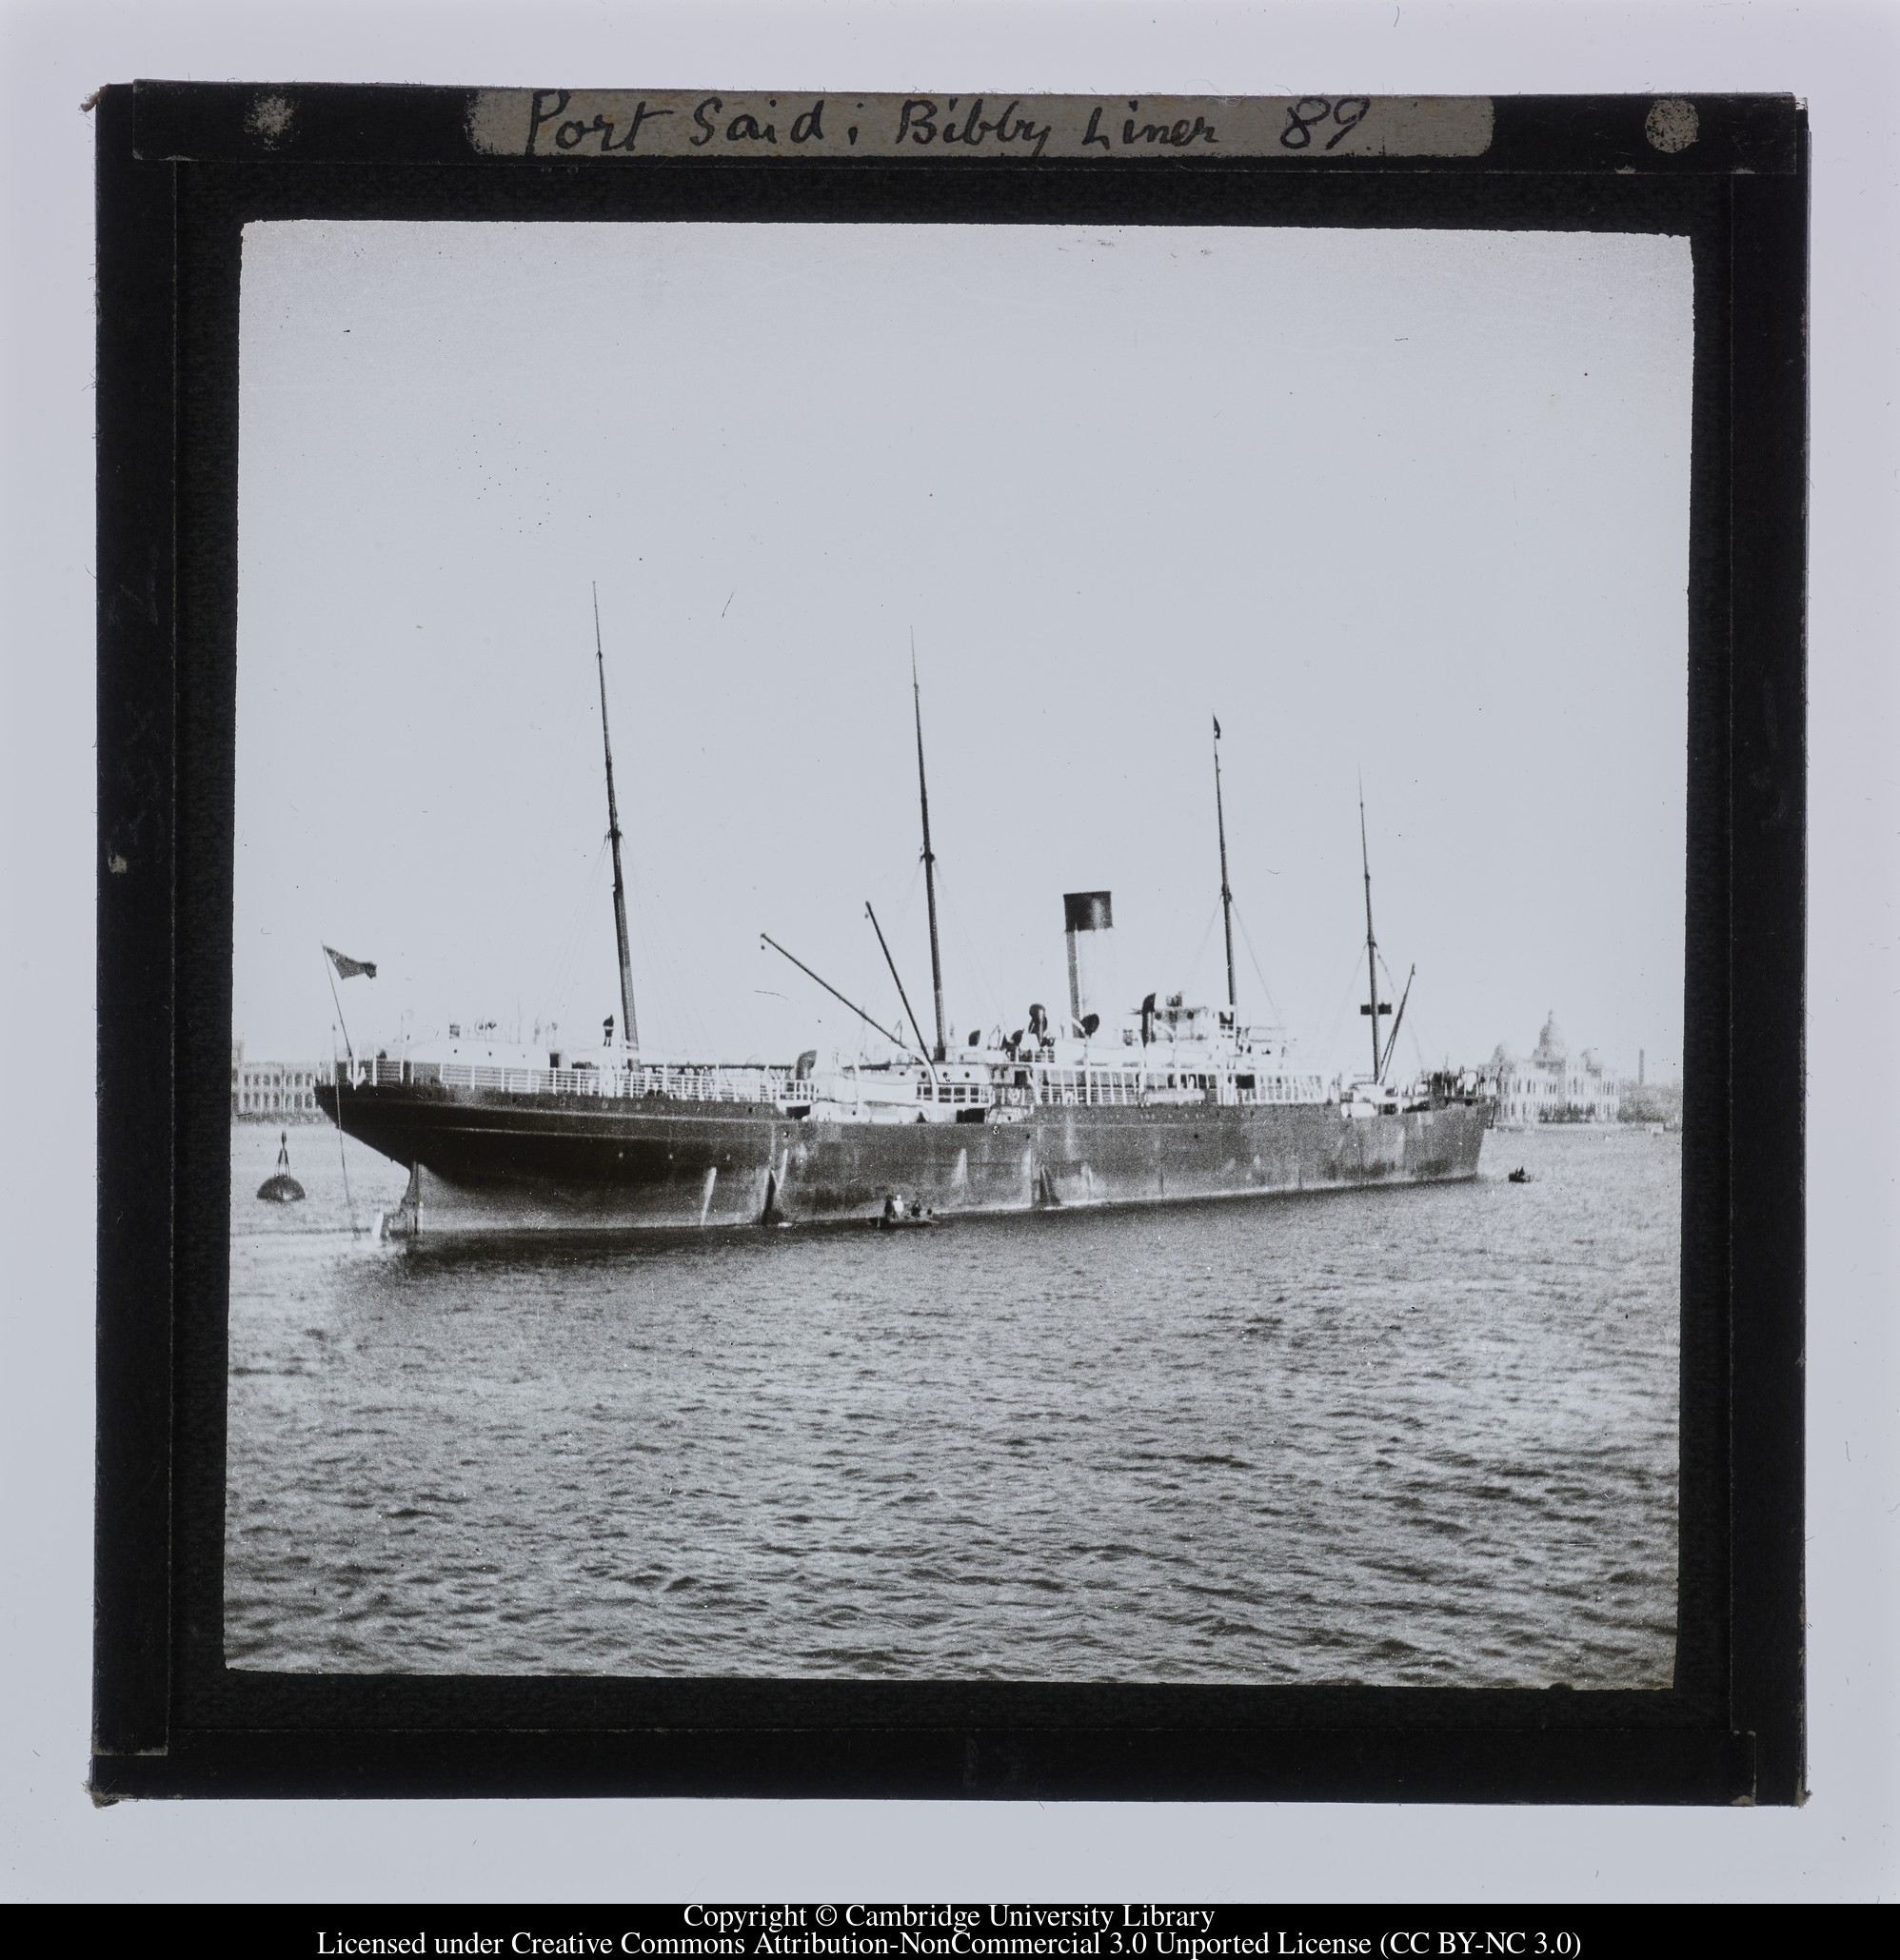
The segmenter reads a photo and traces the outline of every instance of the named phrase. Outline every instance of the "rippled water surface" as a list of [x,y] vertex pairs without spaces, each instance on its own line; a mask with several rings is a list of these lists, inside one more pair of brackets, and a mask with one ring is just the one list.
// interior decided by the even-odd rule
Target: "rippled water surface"
[[[233,1666],[308,1671],[1668,1686],[1674,1635],[1678,1139],[1625,1131],[1488,1137],[1480,1179],[1453,1186],[958,1222],[937,1232],[750,1232],[665,1243],[395,1250],[350,1238],[334,1131],[292,1131],[292,1167],[310,1198],[280,1209],[252,1197],[275,1158],[277,1131],[234,1128],[226,1641]],[[347,1168],[358,1218],[400,1195],[404,1174],[351,1146]]]

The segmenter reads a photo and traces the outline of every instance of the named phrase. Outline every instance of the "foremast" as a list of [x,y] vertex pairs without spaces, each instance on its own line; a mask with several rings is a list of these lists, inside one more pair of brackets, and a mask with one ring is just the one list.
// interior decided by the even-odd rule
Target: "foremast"
[[596,585],[593,592],[606,786],[613,875],[613,897],[619,967],[623,1040],[631,1057],[638,1059],[639,1043],[633,994],[621,842],[623,835],[619,826],[604,678],[604,668]]
[[1229,881],[1220,777],[1219,753],[1220,727],[1217,716],[1213,721],[1214,742],[1214,762],[1220,869],[1220,896],[1222,904],[1229,1009],[1237,1016],[1237,1006],[1232,930],[1232,896]]

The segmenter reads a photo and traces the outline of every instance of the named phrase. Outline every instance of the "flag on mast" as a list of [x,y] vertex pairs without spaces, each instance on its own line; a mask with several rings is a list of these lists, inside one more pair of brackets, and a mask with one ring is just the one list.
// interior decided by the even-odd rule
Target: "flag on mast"
[[1217,717],[1213,717],[1213,723],[1214,736],[1217,741],[1220,738],[1221,732]]
[[344,980],[360,975],[373,980],[377,974],[376,962],[356,960],[325,944],[323,949],[334,965],[339,978]]

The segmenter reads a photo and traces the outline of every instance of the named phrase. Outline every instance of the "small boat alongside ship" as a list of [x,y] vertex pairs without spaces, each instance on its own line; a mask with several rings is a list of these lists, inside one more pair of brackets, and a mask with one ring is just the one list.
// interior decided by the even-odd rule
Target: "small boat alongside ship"
[[935,1214],[914,1200],[907,1211],[893,1195],[886,1198],[885,1207],[878,1221],[880,1230],[890,1233],[933,1228],[940,1222]]
[[[860,1221],[895,1232],[968,1214],[1231,1198],[1473,1178],[1495,1103],[1477,1071],[1437,1071],[1399,1086],[1390,1067],[1405,1003],[1380,1000],[1368,859],[1365,871],[1370,1072],[1331,1085],[1297,1061],[1282,1030],[1241,1024],[1237,1004],[1217,722],[1215,764],[1228,983],[1226,1006],[1190,1005],[1184,994],[1148,994],[1138,1008],[1117,1014],[1099,983],[1114,923],[1109,891],[1064,895],[1068,1013],[1031,1003],[1019,1029],[975,1030],[954,1046],[945,1020],[919,687],[913,681],[937,1040],[926,1046],[875,914],[870,917],[910,1021],[908,1039],[844,1001],[887,1044],[881,1059],[804,1053],[784,1066],[648,1059],[639,1049],[602,645],[597,636],[621,997],[618,1035],[587,1054],[501,1044],[489,1029],[451,1030],[445,1045],[339,1061],[317,1099],[346,1134],[409,1169],[408,1190],[386,1228],[396,1237],[549,1231],[594,1232]],[[763,934],[762,938],[840,1001],[845,996]]]

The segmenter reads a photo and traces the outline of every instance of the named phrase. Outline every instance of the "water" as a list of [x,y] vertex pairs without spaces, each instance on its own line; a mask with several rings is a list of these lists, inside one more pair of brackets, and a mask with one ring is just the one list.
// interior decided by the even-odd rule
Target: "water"
[[[350,1238],[334,1130],[292,1130],[291,1165],[309,1200],[280,1210],[251,1196],[274,1164],[278,1131],[234,1127],[226,1640],[232,1666],[303,1671],[1667,1687],[1675,1617],[1679,1140],[1627,1130],[1490,1137],[1474,1184],[958,1222],[936,1232],[746,1232],[662,1244],[392,1249]],[[348,1174],[359,1218],[399,1198],[405,1174],[351,1145]]]

